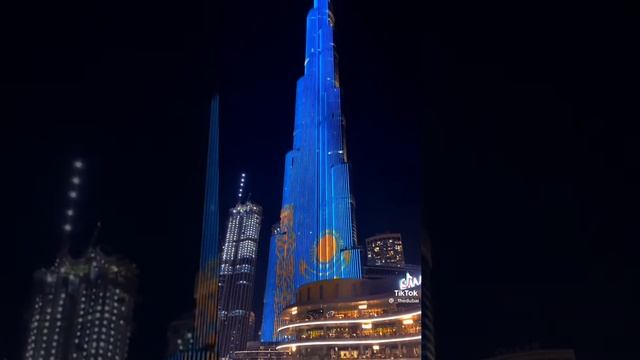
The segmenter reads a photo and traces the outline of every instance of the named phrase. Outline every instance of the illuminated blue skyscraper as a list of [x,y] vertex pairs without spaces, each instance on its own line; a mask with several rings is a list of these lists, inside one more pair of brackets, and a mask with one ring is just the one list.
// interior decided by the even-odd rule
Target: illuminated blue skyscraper
[[361,278],[359,251],[356,246],[356,230],[353,212],[354,204],[350,189],[349,166],[347,160],[344,133],[344,120],[341,113],[339,80],[337,69],[337,56],[334,50],[333,33],[334,19],[329,7],[329,0],[316,0],[307,17],[306,54],[304,64],[304,75],[297,83],[293,148],[286,154],[282,207],[279,225],[271,238],[264,313],[261,335],[261,341],[273,341],[278,317],[282,308],[294,302],[295,290],[304,284],[320,280],[340,278]]

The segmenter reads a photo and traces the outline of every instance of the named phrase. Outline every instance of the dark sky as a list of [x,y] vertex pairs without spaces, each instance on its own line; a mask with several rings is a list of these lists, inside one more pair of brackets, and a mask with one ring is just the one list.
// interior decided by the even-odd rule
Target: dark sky
[[[408,261],[418,263],[418,245],[428,230],[434,253],[433,291],[439,359],[480,359],[500,348],[537,342],[546,347],[574,347],[579,359],[629,359],[639,352],[623,336],[632,332],[632,316],[625,310],[639,300],[629,290],[638,273],[631,265],[629,216],[620,203],[630,166],[631,133],[621,131],[632,76],[637,75],[637,59],[632,54],[631,8],[607,9],[581,4],[551,7],[532,2],[394,2],[335,0],[336,33],[349,156],[361,238],[383,231],[400,231],[406,240]],[[33,270],[50,265],[57,248],[70,160],[79,155],[89,163],[80,201],[81,225],[75,240],[76,251],[84,246],[98,218],[104,223],[99,242],[109,250],[133,260],[141,270],[140,300],[135,311],[136,326],[130,349],[131,359],[157,359],[164,355],[166,326],[190,307],[200,241],[209,104],[213,92],[221,95],[221,158],[223,210],[232,206],[239,173],[247,172],[252,198],[265,208],[260,262],[265,265],[268,228],[277,220],[280,206],[284,155],[291,145],[296,81],[303,72],[305,16],[313,1],[225,2],[111,1],[87,2],[29,2],[0,12],[0,30],[5,63],[0,71],[2,184],[2,237],[0,332],[0,354],[18,360]]]

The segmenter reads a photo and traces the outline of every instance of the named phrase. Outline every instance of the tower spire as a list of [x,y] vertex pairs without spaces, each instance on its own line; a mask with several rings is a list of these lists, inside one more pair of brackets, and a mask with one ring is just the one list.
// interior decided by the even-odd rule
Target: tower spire
[[82,181],[81,175],[85,165],[82,160],[79,159],[74,161],[73,160],[68,193],[68,205],[65,211],[65,218],[63,226],[62,224],[63,232],[63,238],[60,253],[62,255],[66,255],[69,253],[71,233],[73,229],[74,219],[76,216],[76,204],[79,194],[79,187]]
[[245,178],[246,174],[244,173],[241,174],[238,195],[238,203],[241,203],[242,201],[243,194],[245,182]]

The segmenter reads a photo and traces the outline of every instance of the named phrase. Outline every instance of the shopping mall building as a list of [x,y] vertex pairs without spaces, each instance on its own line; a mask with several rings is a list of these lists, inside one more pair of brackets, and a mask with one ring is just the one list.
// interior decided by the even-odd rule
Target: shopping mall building
[[421,294],[418,279],[407,284],[406,279],[338,279],[315,282],[303,286],[297,291],[296,303],[286,308],[281,315],[281,325],[277,333],[281,340],[277,350],[289,351],[292,357],[298,359],[388,359],[392,358],[421,359],[421,311],[420,298]]

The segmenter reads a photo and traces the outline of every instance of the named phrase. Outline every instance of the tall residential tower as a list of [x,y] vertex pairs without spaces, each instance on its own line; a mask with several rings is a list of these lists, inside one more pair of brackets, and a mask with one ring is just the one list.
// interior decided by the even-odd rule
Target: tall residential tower
[[138,270],[133,263],[119,257],[105,255],[95,244],[100,224],[99,222],[88,249],[78,259],[70,255],[73,220],[77,216],[75,207],[81,182],[81,171],[85,166],[82,161],[76,159],[73,163],[68,194],[68,207],[65,211],[65,220],[63,226],[63,237],[59,253],[52,267],[37,271],[34,276],[34,287],[29,312],[30,323],[23,356],[23,360],[126,360],[133,319],[133,309],[136,295]]
[[262,208],[250,201],[240,202],[230,210],[227,230],[221,255],[219,289],[220,293],[219,302],[218,350],[221,358],[227,357],[231,352],[245,350],[247,341],[252,340],[255,327],[255,315],[253,311],[253,293],[259,235],[262,217]]
[[349,168],[346,151],[344,131],[345,123],[341,113],[339,81],[337,67],[337,55],[334,48],[333,33],[334,19],[329,7],[329,0],[316,0],[307,17],[306,53],[304,63],[304,74],[297,83],[293,148],[286,154],[282,206],[278,233],[273,235],[269,256],[269,264],[261,340],[267,342],[275,338],[278,316],[284,307],[294,302],[296,290],[304,284],[321,280],[361,277],[360,254],[357,248],[353,198],[350,191]]
[[99,249],[92,247],[81,258],[75,259],[65,254],[59,257],[52,268],[39,270],[35,275],[35,286],[30,314],[30,323],[24,356],[24,360],[62,360],[85,359],[126,360],[132,325],[133,309],[137,285],[137,270],[134,265],[120,258],[105,256]]

